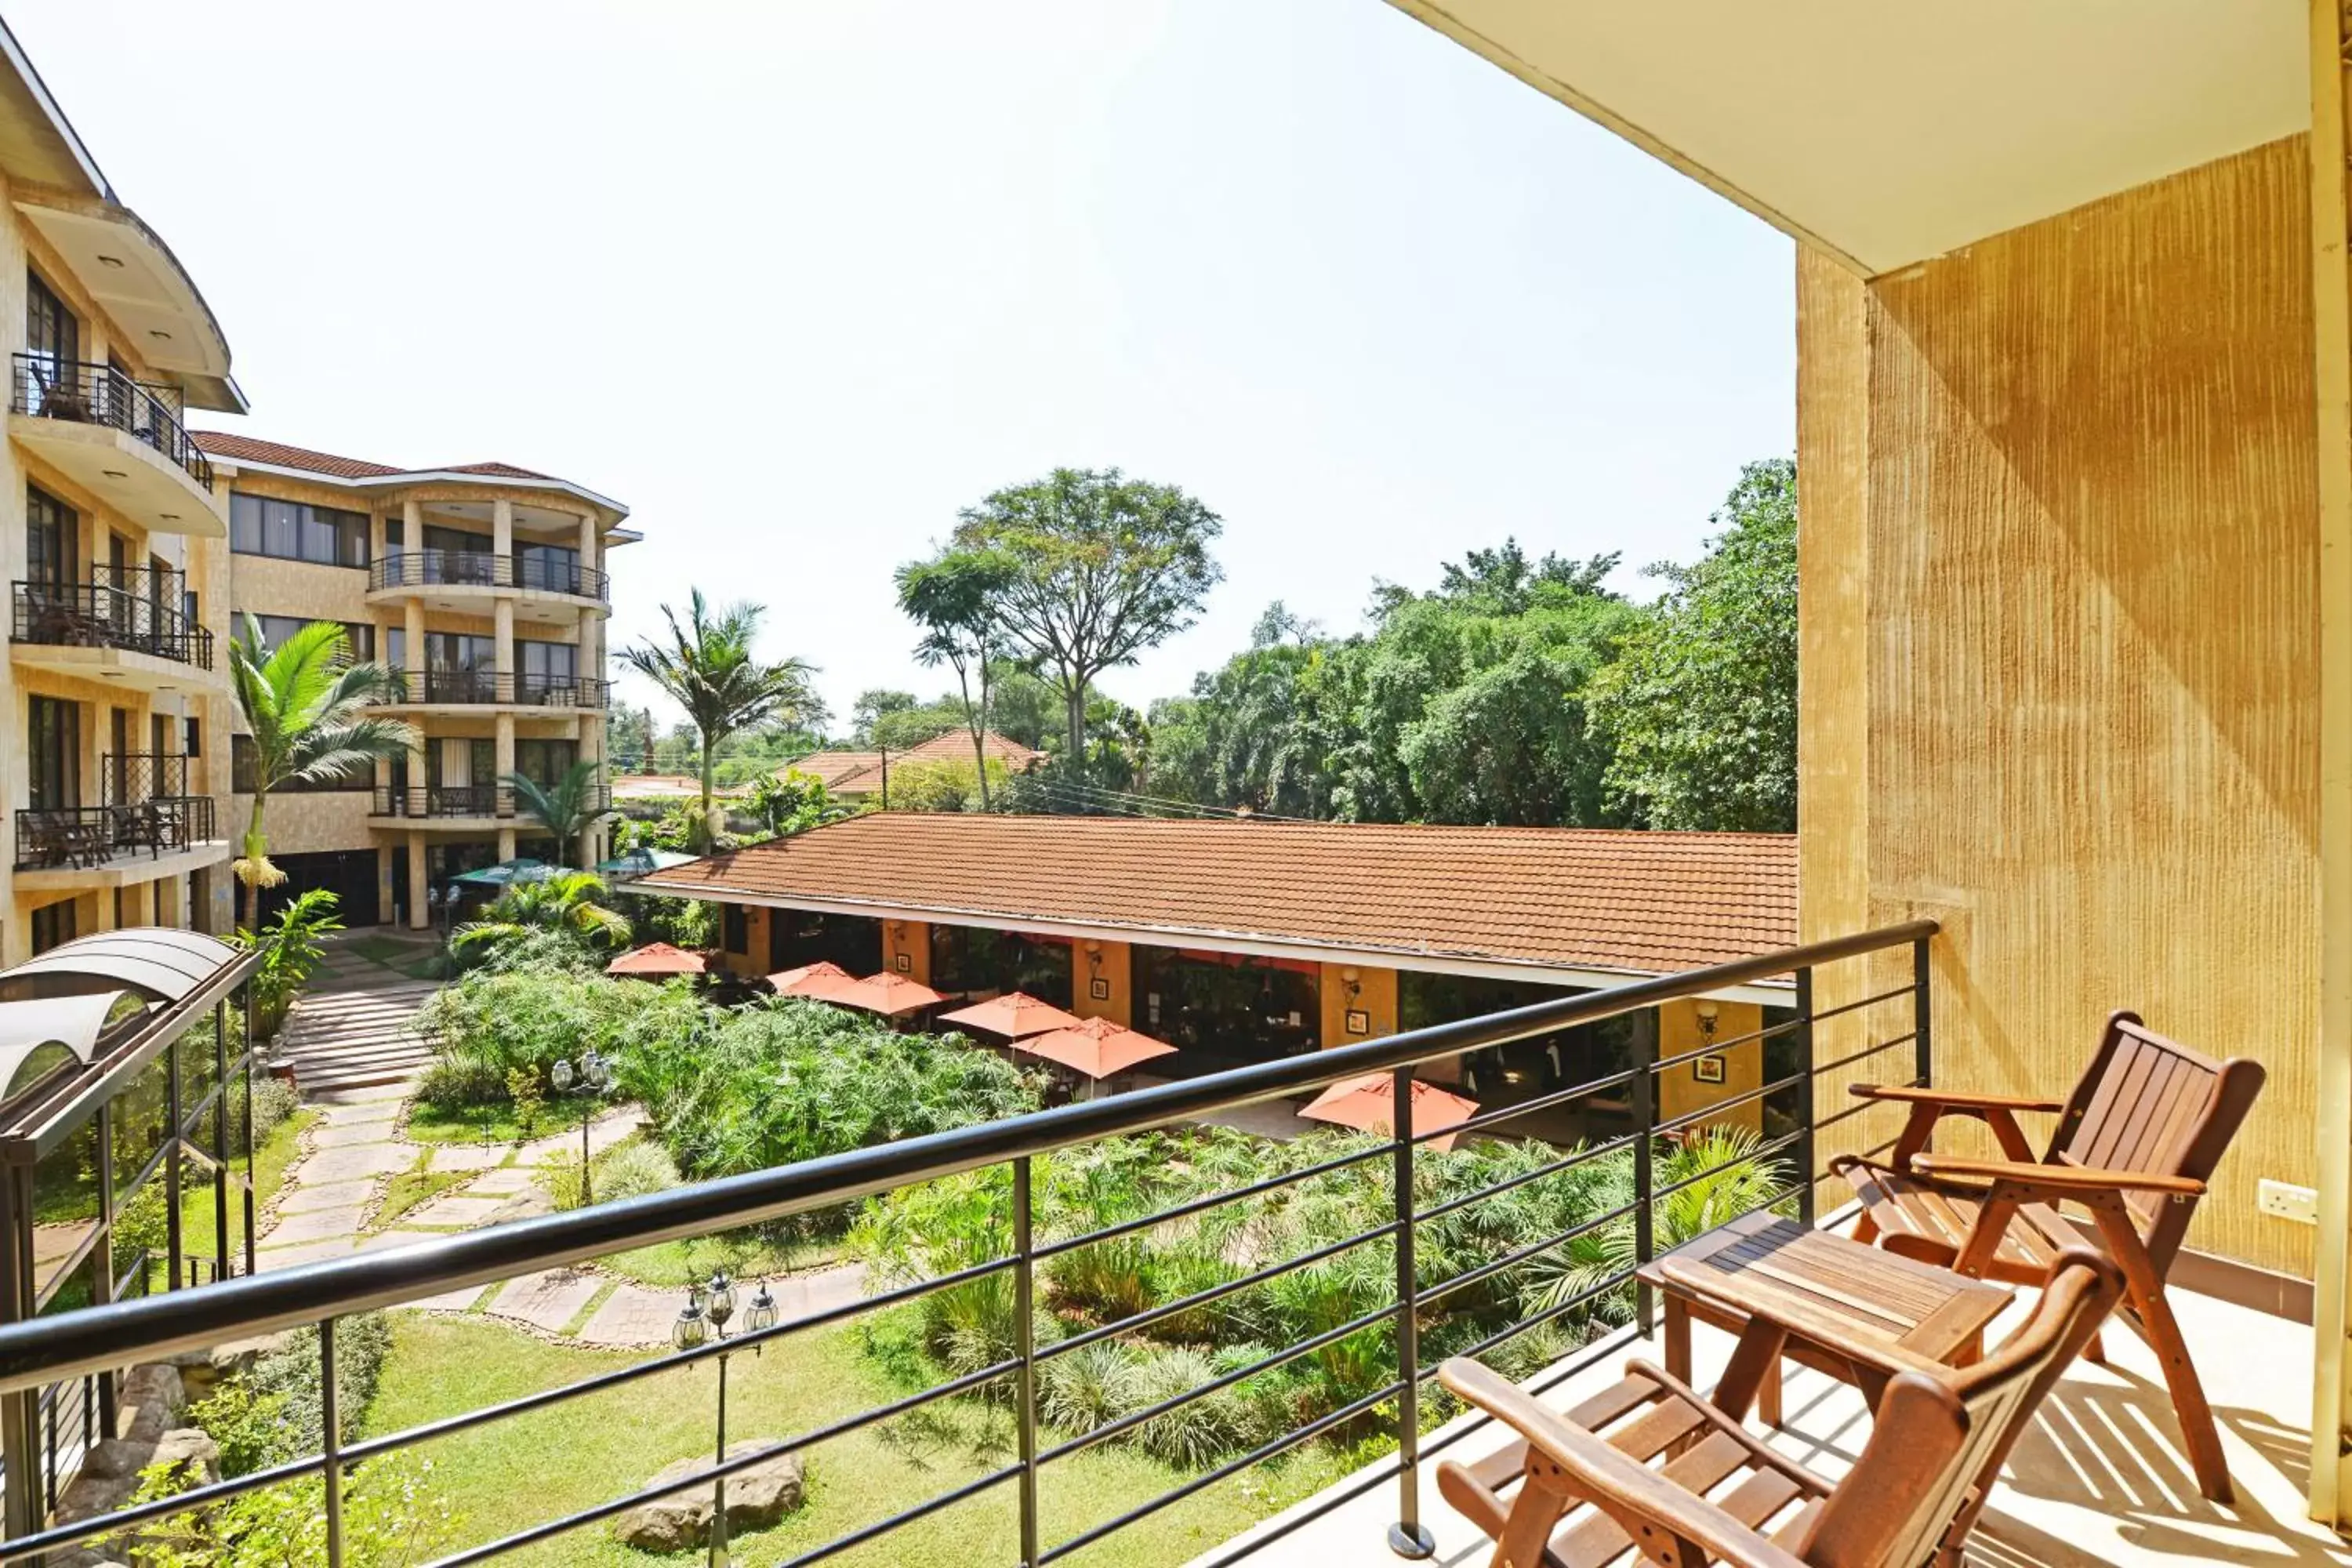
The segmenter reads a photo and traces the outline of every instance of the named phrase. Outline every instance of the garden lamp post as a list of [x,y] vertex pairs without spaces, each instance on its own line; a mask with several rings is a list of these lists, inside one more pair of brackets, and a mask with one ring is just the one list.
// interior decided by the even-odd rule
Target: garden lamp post
[[[699,1348],[714,1334],[723,1343],[737,1305],[735,1287],[723,1268],[715,1269],[709,1282],[689,1285],[687,1300],[673,1326],[673,1343],[681,1352]],[[709,1568],[733,1568],[728,1549],[725,1481],[723,1476],[714,1482],[714,1509],[709,1542]],[[718,1356],[716,1461],[723,1465],[727,1457],[726,1410],[729,1352],[722,1350]],[[745,1321],[746,1330],[756,1334],[774,1326],[778,1313],[775,1301],[763,1280],[752,1299]]]
[[550,1070],[552,1086],[560,1093],[580,1092],[582,1107],[583,1171],[583,1206],[593,1205],[593,1187],[590,1171],[590,1135],[595,1104],[612,1082],[609,1066],[592,1046],[582,1053],[577,1067],[569,1060],[558,1059]]

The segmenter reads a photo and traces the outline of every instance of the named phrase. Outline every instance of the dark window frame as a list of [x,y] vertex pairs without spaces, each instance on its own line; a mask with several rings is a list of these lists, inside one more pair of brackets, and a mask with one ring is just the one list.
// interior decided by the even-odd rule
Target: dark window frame
[[365,513],[234,489],[230,497],[230,534],[232,552],[347,569],[366,570],[371,564],[369,516]]

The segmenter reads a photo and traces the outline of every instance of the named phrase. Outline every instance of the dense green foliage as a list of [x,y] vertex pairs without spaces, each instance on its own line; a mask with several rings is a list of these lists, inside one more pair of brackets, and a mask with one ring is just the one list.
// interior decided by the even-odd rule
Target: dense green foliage
[[563,871],[537,881],[510,883],[478,919],[459,926],[451,936],[450,951],[462,963],[500,970],[551,964],[570,970],[597,970],[632,938],[632,923],[626,916],[601,901],[607,894],[603,881],[590,871]]
[[603,767],[595,759],[581,759],[567,768],[561,778],[545,784],[517,771],[501,775],[499,782],[512,792],[519,811],[541,827],[557,841],[559,863],[568,865],[583,835],[613,813],[601,803]]
[[338,915],[339,898],[328,889],[311,888],[289,900],[257,935],[246,935],[241,939],[262,955],[251,982],[256,1037],[265,1040],[274,1037],[296,995],[313,975],[324,957],[323,938],[345,929]]
[[1791,830],[1794,826],[1796,639],[1795,476],[1791,463],[1750,464],[1716,521],[1725,528],[1697,564],[1653,568],[1671,587],[1655,606],[1633,605],[1602,585],[1618,559],[1529,558],[1516,542],[1466,552],[1429,593],[1381,585],[1364,632],[1328,637],[1273,605],[1241,654],[1197,679],[1192,696],[1155,703],[1149,726],[1145,792],[1208,805],[1338,820]]
[[[306,1327],[288,1332],[281,1343],[259,1355],[247,1370],[223,1382],[207,1398],[191,1407],[189,1415],[220,1446],[223,1474],[234,1477],[321,1451],[323,1434],[323,1383],[318,1330]],[[340,1437],[348,1442],[359,1435],[390,1343],[389,1327],[383,1313],[362,1313],[339,1320],[335,1329],[336,1395]]]

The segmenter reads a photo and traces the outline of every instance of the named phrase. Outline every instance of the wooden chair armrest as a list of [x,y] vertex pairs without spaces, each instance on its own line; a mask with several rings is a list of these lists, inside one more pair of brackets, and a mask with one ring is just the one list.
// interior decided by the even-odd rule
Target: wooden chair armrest
[[1708,1501],[1614,1448],[1603,1439],[1568,1422],[1510,1383],[1472,1360],[1454,1357],[1441,1365],[1440,1381],[1453,1393],[1517,1430],[1531,1448],[1565,1472],[1575,1493],[1622,1523],[1632,1515],[1696,1545],[1711,1558],[1742,1568],[1804,1568],[1802,1561]]
[[1956,1110],[1993,1110],[2057,1113],[2064,1109],[2063,1102],[2035,1098],[1982,1094],[1930,1087],[1857,1084],[1849,1086],[1849,1093],[1857,1098],[1919,1104],[1931,1104]]
[[1915,1173],[1931,1178],[1978,1183],[2013,1183],[2064,1194],[2088,1194],[2123,1190],[2141,1190],[2178,1196],[2200,1196],[2206,1191],[2205,1183],[2192,1178],[2143,1172],[1969,1158],[1923,1152],[1912,1157],[1911,1169]]
[[1669,1257],[1659,1261],[1659,1273],[1676,1291],[1754,1321],[1769,1321],[1792,1336],[1890,1376],[1908,1370],[1941,1375],[1949,1369],[1887,1342],[1857,1337],[1848,1326],[1823,1316],[1805,1300],[1754,1273],[1730,1277],[1683,1258]]

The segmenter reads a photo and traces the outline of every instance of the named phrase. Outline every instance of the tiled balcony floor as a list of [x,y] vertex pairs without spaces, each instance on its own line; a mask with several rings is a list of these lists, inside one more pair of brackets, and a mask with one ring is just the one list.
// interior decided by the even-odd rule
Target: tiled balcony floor
[[[2352,1566],[2352,1544],[2305,1518],[2313,1339],[2311,1329],[2203,1297],[2176,1293],[2173,1300],[2218,1416],[2239,1498],[2234,1510],[2219,1509],[2199,1496],[2180,1448],[2168,1397],[2153,1357],[2128,1330],[2112,1325],[2104,1332],[2113,1368],[2077,1364],[2047,1403],[2013,1456],[1984,1521],[1969,1543],[1969,1562],[1989,1568],[2177,1568],[2189,1563]],[[1400,1562],[1384,1544],[1395,1511],[1393,1480],[1253,1552],[1248,1568],[1373,1568]],[[1828,1476],[1843,1470],[1868,1435],[1867,1415],[1855,1392],[1809,1371],[1790,1369],[1781,1447]],[[1446,1506],[1435,1489],[1433,1465],[1423,1479],[1423,1513],[1443,1567],[1485,1565],[1493,1547]],[[1637,1353],[1663,1363],[1662,1346],[1636,1342],[1543,1396],[1559,1407],[1613,1381],[1624,1357]],[[1710,1384],[1731,1340],[1703,1327],[1694,1330],[1697,1382]],[[1477,1458],[1505,1440],[1507,1431],[1493,1425],[1446,1450],[1446,1458]],[[1281,1525],[1279,1517],[1203,1560],[1212,1560]],[[2020,1308],[1988,1336],[1996,1342]]]

